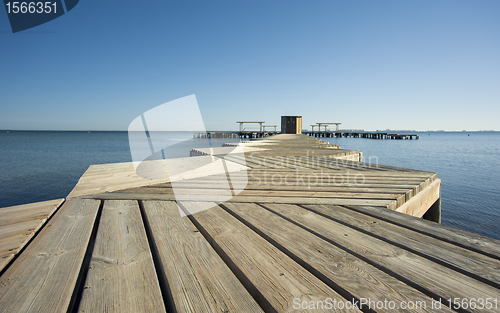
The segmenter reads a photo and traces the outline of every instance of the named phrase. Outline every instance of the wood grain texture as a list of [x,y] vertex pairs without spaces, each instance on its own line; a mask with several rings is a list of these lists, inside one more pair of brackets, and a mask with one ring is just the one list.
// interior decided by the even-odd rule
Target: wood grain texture
[[[339,292],[344,294],[348,294],[357,299],[365,298],[374,299],[378,301],[393,301],[397,303],[416,301],[430,301],[428,296],[412,288],[406,284],[334,245],[318,238],[309,232],[292,223],[287,221],[256,204],[227,203],[223,205],[241,221],[256,231],[293,259]],[[389,309],[385,312],[416,312],[416,310]],[[434,312],[430,307],[418,312]],[[452,310],[444,308],[443,312],[453,312]]]
[[34,220],[38,220],[45,219],[56,209],[64,202],[64,199],[56,199],[52,200],[39,202],[15,206],[0,208],[0,230],[2,226],[15,224],[19,222],[24,222]]
[[[219,254],[237,275],[262,308],[268,312],[287,312],[293,309],[293,301],[296,297],[302,301],[323,301],[328,297],[345,301],[344,298],[272,245],[247,227],[220,207],[214,207],[209,210],[203,211],[191,216],[193,221],[199,230],[203,232]],[[336,312],[349,311],[336,309],[330,312]],[[318,312],[318,310],[303,310],[307,312]],[[348,312],[355,312],[358,310],[352,310]]]
[[[268,203],[309,204],[324,204],[347,205],[371,205],[389,207],[390,204],[394,203],[394,207],[395,209],[396,200],[372,199],[340,198],[320,198],[298,197],[275,197],[271,196],[267,197],[259,196],[251,196],[239,195],[230,199],[229,202],[241,202],[245,203],[249,202]],[[220,197],[217,194],[201,195],[195,193],[176,196],[172,194],[147,194],[127,193],[116,192],[87,196],[85,197],[91,199],[116,200],[145,200],[182,201],[215,202],[220,201]]]
[[[215,162],[211,162],[213,158],[209,156],[205,157],[181,158],[162,160],[153,162],[161,162],[163,167],[165,164],[169,170],[169,175],[163,174],[159,176],[155,175],[151,177],[143,177],[137,174],[135,169],[136,163],[132,162],[109,164],[93,165],[89,167],[79,180],[77,184],[70,193],[67,198],[79,197],[104,192],[111,192],[123,189],[131,188],[172,181],[176,181],[184,179],[215,174],[221,171]],[[226,161],[226,165],[229,171],[239,171],[247,167],[233,162]],[[156,167],[155,166],[150,174],[155,174]]]
[[348,206],[352,209],[362,213],[393,224],[405,227],[414,231],[437,239],[443,241],[489,256],[500,261],[500,241],[490,238],[444,225],[440,225],[411,216],[397,212],[389,211],[377,207],[355,206]]
[[433,182],[422,188],[422,189],[416,196],[412,198],[407,202],[398,207],[396,211],[417,217],[422,217],[425,213],[432,205],[436,201],[440,198],[440,184],[442,180],[438,179]]
[[144,201],[144,211],[160,261],[165,280],[172,300],[171,309],[177,312],[262,312],[262,310],[236,277],[188,218],[180,216],[178,205],[172,201]]
[[[363,231],[372,236],[383,240],[389,243],[419,254],[437,262],[472,276],[481,278],[500,287],[500,271],[498,271],[500,264],[498,260],[481,254],[420,233],[407,228],[390,223],[343,207],[323,205],[304,205],[307,209],[340,222],[353,228]],[[435,228],[440,228],[435,224]]]
[[166,312],[154,265],[139,207],[137,201],[115,201],[111,200],[105,202],[103,208],[92,256],[79,309],[80,312]]
[[100,205],[100,201],[85,199],[71,199],[64,204],[24,251],[0,278],[0,312],[65,312],[68,308],[76,285],[97,214]]
[[63,199],[52,200],[10,207],[0,208],[0,271],[2,271],[11,261],[25,246],[33,237],[39,229],[41,229],[47,221],[64,201]]
[[[356,254],[364,260],[386,272],[406,282],[410,283],[424,292],[447,299],[452,298],[478,298],[485,297],[498,298],[500,294],[498,289],[458,272],[394,245],[388,244],[382,240],[359,231],[348,226],[329,219],[295,205],[285,205],[265,204],[269,209],[293,221],[305,229],[330,242],[335,243]],[[481,312],[478,308],[470,310],[474,312]]]

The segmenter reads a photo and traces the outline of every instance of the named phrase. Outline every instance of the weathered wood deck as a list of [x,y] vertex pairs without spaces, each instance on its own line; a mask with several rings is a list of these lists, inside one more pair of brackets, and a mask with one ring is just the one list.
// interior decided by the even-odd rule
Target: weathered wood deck
[[33,238],[36,233],[52,215],[63,202],[64,198],[42,202],[16,206],[0,208],[0,273],[4,268],[26,245]]
[[[418,218],[439,198],[439,180],[436,173],[361,163],[349,159],[360,153],[325,147],[318,140],[304,136],[282,135],[247,144],[251,148],[243,157],[225,158],[238,166],[227,165],[231,172],[190,176],[174,175],[163,181],[135,177],[131,164],[98,165],[89,169],[64,203],[15,259],[8,264],[0,277],[0,312],[286,312],[293,311],[322,312],[453,312],[448,301],[475,299],[476,307],[461,311],[482,312],[497,312],[500,295],[500,242]],[[229,176],[233,185],[247,183],[243,191],[224,203],[217,202],[225,192],[223,183]],[[186,216],[180,213],[198,206],[206,208],[208,202],[211,208]],[[209,157],[218,158],[228,151],[215,149]],[[432,300],[442,299],[442,308],[438,310]],[[485,300],[492,305],[488,310],[484,305]],[[400,309],[404,304],[414,308]],[[358,304],[353,308],[346,302]]]

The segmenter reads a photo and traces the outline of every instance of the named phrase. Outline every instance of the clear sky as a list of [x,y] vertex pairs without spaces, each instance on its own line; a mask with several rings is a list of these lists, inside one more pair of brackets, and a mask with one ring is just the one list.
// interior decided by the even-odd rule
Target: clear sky
[[72,11],[46,24],[18,33],[12,34],[5,9],[0,9],[0,129],[81,130],[125,130],[139,114],[169,101],[195,93],[207,130],[238,130],[237,120],[262,120],[269,124],[280,124],[280,115],[302,115],[305,127],[318,122],[341,122],[343,129],[500,130],[500,1],[399,1],[357,1],[315,0],[311,1],[245,0],[158,0],[140,1],[118,0],[82,0]]

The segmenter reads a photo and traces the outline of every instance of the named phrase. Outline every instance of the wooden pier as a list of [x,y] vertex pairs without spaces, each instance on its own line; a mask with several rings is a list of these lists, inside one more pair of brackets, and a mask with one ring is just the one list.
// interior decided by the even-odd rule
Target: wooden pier
[[[39,220],[8,258],[0,277],[0,312],[362,312],[500,312],[500,242],[426,220],[439,221],[440,199],[440,182],[436,173],[358,162],[362,158],[359,151],[343,150],[318,139],[302,135],[278,135],[242,144],[244,154],[231,156],[231,144],[212,150],[199,149],[196,156],[185,160],[224,159],[226,172],[222,173],[206,171],[201,175],[180,174],[153,180],[137,177],[132,163],[111,164],[91,166],[64,202],[31,207],[42,211]],[[218,202],[229,179],[233,186],[246,184],[244,190],[222,203]],[[186,209],[210,204],[211,208],[186,216]],[[14,208],[3,208],[0,213],[13,214]],[[0,234],[4,234],[8,225],[0,224]]]
[[250,131],[228,132],[197,132],[193,134],[193,138],[231,138],[252,139],[261,138],[279,134],[279,131],[268,131],[262,130],[264,131]]
[[302,133],[309,136],[314,137],[324,137],[324,138],[328,137],[343,138],[341,137],[348,138],[357,138],[380,139],[394,139],[398,140],[407,139],[419,139],[419,134],[404,134],[394,133],[372,132],[363,132],[341,131],[303,131]]
[[197,132],[193,134],[193,138],[241,138],[237,132]]
[[[332,131],[302,131],[303,134],[313,137],[334,138],[357,138],[380,139],[394,139],[398,140],[409,139],[419,139],[419,134],[403,134],[393,133],[371,132],[354,132]],[[280,134],[278,131],[240,131],[238,132],[197,132],[193,134],[193,138],[230,138],[253,139],[262,138]]]

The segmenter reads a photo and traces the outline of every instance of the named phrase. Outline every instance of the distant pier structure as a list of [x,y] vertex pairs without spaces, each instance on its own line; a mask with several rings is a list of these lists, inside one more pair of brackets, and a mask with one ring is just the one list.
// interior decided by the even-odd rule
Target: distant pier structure
[[[277,125],[264,125],[266,121],[236,121],[239,125],[239,131],[235,132],[216,132],[212,131],[202,132],[197,132],[193,134],[193,138],[244,138],[249,139],[266,137],[278,134]],[[246,130],[243,124],[259,124],[259,130]],[[267,126],[269,128],[273,126],[274,130],[266,130]]]
[[[377,139],[419,139],[419,135],[415,134],[406,134],[392,133],[376,132],[342,131],[339,130],[339,126],[341,123],[336,122],[334,123],[318,123],[311,125],[311,131],[303,131],[302,133],[309,136],[314,137],[332,137],[339,138],[343,137]],[[335,125],[336,127],[335,131],[327,130],[327,125]],[[315,131],[315,127],[317,127],[318,131]],[[324,127],[324,129],[321,128]]]
[[313,137],[322,137],[349,138],[347,137],[354,138],[383,139],[394,139],[398,140],[409,139],[419,139],[419,134],[402,134],[396,133],[374,132],[368,132],[346,131],[314,131],[314,127],[319,125],[310,125],[314,126],[312,131],[303,131],[303,134]]
[[302,134],[302,116],[282,116],[281,119],[281,133],[284,134]]
[[335,125],[336,127],[336,132],[340,131],[339,130],[339,125],[342,123],[317,123],[317,124],[319,131],[321,131],[321,127],[325,127],[325,131],[326,133],[327,126],[330,125]]
[[196,132],[193,134],[193,138],[240,138],[239,134],[236,132],[222,132],[209,131],[205,132]]
[[[260,138],[278,134],[276,130],[277,125],[264,125],[266,121],[237,121],[238,124],[239,122],[239,130],[238,134],[240,138]],[[259,131],[246,130],[244,127],[244,124],[259,124]],[[274,127],[274,131],[268,131],[267,132],[266,127]]]
[[[281,116],[281,131],[277,131],[278,125],[264,125],[266,121],[236,121],[239,125],[239,131],[231,131],[227,132],[221,131],[198,132],[193,134],[193,138],[237,138],[250,139],[261,138],[279,134],[304,134],[311,137],[356,138],[381,139],[393,139],[397,140],[408,139],[419,139],[419,134],[405,134],[382,132],[344,131],[339,130],[340,122],[323,122],[310,125],[312,131],[302,130],[302,116]],[[259,130],[247,130],[244,124],[259,124]],[[328,125],[335,125],[335,130],[329,130]],[[265,129],[273,127],[273,130]]]
[[277,132],[276,127],[277,129],[277,125],[262,125],[264,133],[266,130],[265,128],[268,127],[274,127],[274,131],[275,133]]

